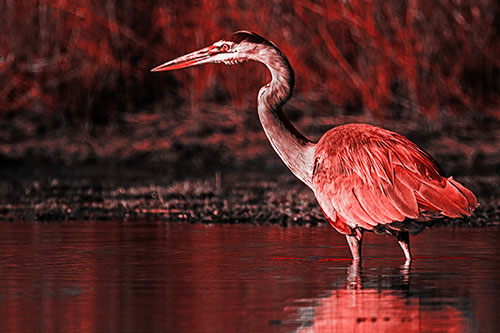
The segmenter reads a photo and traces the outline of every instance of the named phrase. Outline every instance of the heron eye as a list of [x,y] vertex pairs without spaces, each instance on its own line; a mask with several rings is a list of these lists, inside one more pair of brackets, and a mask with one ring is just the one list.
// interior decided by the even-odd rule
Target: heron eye
[[220,51],[225,52],[229,50],[229,48],[228,44],[224,44],[220,47]]

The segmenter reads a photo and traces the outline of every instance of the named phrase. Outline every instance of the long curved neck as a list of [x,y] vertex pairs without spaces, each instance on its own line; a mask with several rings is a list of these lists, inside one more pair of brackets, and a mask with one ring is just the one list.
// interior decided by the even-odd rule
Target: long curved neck
[[314,159],[314,149],[315,145],[298,131],[285,116],[281,108],[291,96],[293,90],[294,80],[294,74],[290,64],[284,55],[277,49],[268,45],[261,52],[257,60],[265,64],[272,74],[272,81],[260,89],[258,97],[258,112],[261,123],[266,134],[272,146],[283,161],[296,177],[310,187],[312,186],[312,175]]

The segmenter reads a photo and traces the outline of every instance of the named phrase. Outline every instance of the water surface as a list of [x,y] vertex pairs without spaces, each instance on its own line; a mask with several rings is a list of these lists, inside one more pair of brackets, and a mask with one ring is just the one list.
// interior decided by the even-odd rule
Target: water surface
[[500,228],[430,228],[412,239],[413,253],[416,258],[410,266],[404,264],[401,251],[394,239],[368,233],[364,242],[365,259],[360,267],[353,265],[344,238],[329,227],[292,227],[233,225],[172,224],[161,222],[95,222],[29,223],[14,222],[0,224],[0,332],[36,331],[195,332],[267,332],[364,331],[368,332],[398,329],[408,331],[496,332],[500,327],[500,244]]

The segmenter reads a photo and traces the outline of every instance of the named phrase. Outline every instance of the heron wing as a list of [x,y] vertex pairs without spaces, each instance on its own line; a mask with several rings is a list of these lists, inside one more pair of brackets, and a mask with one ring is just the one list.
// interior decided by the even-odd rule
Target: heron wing
[[427,211],[453,217],[468,216],[477,205],[477,200],[470,191],[451,178],[445,178],[440,167],[428,154],[415,144],[402,136],[379,128],[366,125],[346,125],[328,132],[317,144],[315,167],[313,174],[313,187],[317,198],[324,211],[337,219],[332,225],[345,234],[347,229],[337,225],[343,223],[352,228],[358,226],[369,230],[379,224],[386,224],[397,221],[402,221],[407,218],[418,219],[423,211]]

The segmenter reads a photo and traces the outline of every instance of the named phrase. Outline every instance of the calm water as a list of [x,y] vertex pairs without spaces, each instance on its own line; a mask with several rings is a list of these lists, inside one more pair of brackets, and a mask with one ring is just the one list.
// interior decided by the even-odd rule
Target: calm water
[[416,257],[410,268],[405,266],[401,251],[395,241],[387,237],[368,234],[364,244],[365,259],[361,267],[352,266],[344,238],[328,227],[262,227],[238,225],[198,225],[145,222],[137,223],[113,222],[69,222],[65,223],[0,223],[0,332],[47,331],[153,332],[158,331],[185,332],[244,332],[289,331],[308,332],[349,331],[367,332],[395,330],[406,331],[494,332],[500,330],[500,229],[430,229],[413,238],[413,253]]

